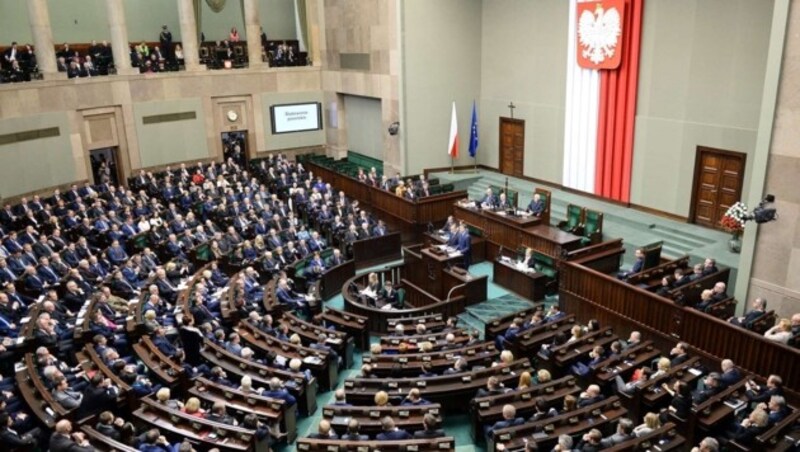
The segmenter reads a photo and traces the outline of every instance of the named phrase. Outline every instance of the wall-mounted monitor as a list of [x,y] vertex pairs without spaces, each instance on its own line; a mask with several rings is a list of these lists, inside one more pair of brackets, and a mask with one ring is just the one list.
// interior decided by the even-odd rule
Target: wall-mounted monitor
[[321,103],[317,102],[305,103],[273,105],[270,107],[271,115],[272,134],[277,134],[320,130],[323,128],[322,123],[322,114]]

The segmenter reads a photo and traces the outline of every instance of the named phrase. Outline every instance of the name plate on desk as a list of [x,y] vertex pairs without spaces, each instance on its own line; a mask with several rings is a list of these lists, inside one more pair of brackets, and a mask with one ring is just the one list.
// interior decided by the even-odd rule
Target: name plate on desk
[[426,381],[422,380],[418,381],[417,380],[416,385],[419,387],[426,387]]
[[464,383],[468,383],[472,381],[472,377],[468,375],[462,377],[462,382]]

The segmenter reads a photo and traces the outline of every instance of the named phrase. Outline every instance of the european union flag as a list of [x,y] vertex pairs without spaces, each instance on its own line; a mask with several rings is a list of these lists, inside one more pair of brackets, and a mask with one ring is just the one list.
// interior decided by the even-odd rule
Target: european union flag
[[469,149],[469,155],[474,158],[477,152],[479,142],[478,135],[478,131],[477,112],[476,108],[475,101],[473,101],[472,117],[471,122],[471,131]]

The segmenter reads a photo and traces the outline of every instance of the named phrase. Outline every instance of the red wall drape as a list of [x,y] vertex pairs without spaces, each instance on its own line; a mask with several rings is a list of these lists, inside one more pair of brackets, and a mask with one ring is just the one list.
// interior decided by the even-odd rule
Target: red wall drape
[[622,41],[622,62],[617,70],[601,70],[598,122],[595,187],[595,194],[606,198],[629,203],[630,195],[631,175],[637,94],[640,45],[644,0],[625,0],[625,12]]

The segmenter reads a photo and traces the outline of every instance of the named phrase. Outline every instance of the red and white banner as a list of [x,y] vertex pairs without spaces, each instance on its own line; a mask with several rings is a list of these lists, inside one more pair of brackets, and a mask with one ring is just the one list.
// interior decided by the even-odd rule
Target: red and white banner
[[452,107],[451,122],[449,139],[448,150],[448,154],[452,158],[458,158],[459,143],[458,130],[458,126],[456,112],[456,105],[454,101]]
[[638,76],[643,0],[610,0],[590,1],[570,0],[564,152],[563,185],[572,188],[623,202],[629,201]]

